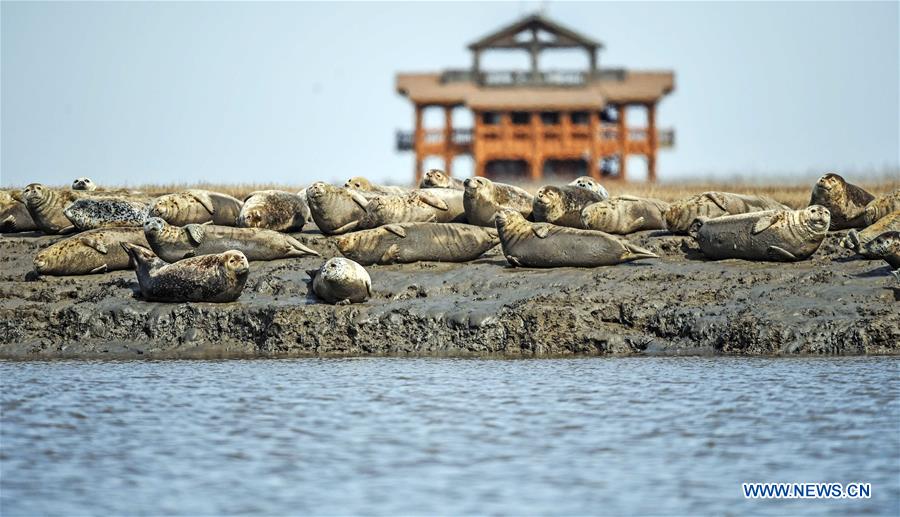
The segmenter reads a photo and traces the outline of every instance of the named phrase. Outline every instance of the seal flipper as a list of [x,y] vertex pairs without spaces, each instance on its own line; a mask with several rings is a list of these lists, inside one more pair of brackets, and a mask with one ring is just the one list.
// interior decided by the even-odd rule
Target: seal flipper
[[378,264],[392,264],[396,262],[399,258],[400,252],[400,248],[396,244],[392,244],[384,253],[379,259]]
[[764,231],[769,228],[783,219],[782,213],[780,212],[774,214],[761,217],[753,226],[751,231],[752,235],[756,235]]
[[900,269],[898,269],[894,271],[891,271],[891,273],[899,283],[900,281]]
[[862,248],[858,233],[855,229],[850,229],[848,235],[843,239],[839,243],[842,247],[859,252]]
[[195,245],[200,245],[204,239],[205,231],[202,225],[194,224],[189,224],[185,226],[185,230],[187,234],[190,241]]
[[633,233],[639,230],[643,226],[645,222],[645,218],[642,216],[634,220],[631,223],[626,230],[626,233]]
[[624,258],[628,260],[634,260],[646,258],[659,258],[658,255],[648,250],[633,244],[623,241],[622,244],[626,251]]
[[448,210],[449,208],[448,204],[442,199],[432,194],[419,191],[414,194],[423,202],[439,210],[444,211]]
[[407,234],[405,230],[402,226],[395,224],[384,225],[384,229],[402,238],[406,238]]
[[203,206],[211,215],[215,214],[215,210],[213,202],[211,197],[205,192],[189,191],[189,194]]
[[109,250],[108,249],[105,243],[100,240],[92,238],[86,237],[82,237],[78,239],[78,240],[85,245],[97,251],[102,254],[107,254]]
[[702,195],[713,202],[715,204],[721,209],[726,212],[728,212],[727,203],[724,197],[718,192],[706,192],[702,194]]
[[355,220],[331,231],[332,234],[339,234],[348,232],[353,230],[358,227],[360,223],[358,220]]
[[796,256],[786,250],[777,246],[769,246],[767,250],[767,256],[774,260],[783,261],[796,261],[798,260]]
[[312,249],[307,247],[300,242],[295,238],[290,236],[286,236],[286,240],[291,247],[288,252],[287,256],[292,257],[297,257],[309,255],[320,256],[318,252]]
[[549,225],[545,224],[537,225],[539,224],[532,224],[532,231],[534,235],[541,239],[545,238],[549,235],[550,231]]
[[74,225],[70,225],[59,230],[58,233],[59,235],[63,235],[72,233],[76,233],[78,231],[77,229]]
[[350,194],[352,199],[360,208],[365,209],[369,202],[364,196],[359,193],[355,191],[351,191]]
[[100,266],[91,270],[90,271],[91,274],[104,273],[108,272],[108,268],[107,264],[104,264]]

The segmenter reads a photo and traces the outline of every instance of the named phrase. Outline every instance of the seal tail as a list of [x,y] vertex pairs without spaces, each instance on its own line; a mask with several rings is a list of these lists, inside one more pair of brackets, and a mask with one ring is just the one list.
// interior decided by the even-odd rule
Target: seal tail
[[646,249],[627,242],[622,242],[626,250],[625,259],[628,260],[636,260],[646,258],[659,258],[658,255]]
[[707,217],[700,216],[694,219],[690,225],[687,231],[688,235],[696,240],[698,238],[699,232],[704,223],[709,220]]
[[130,258],[130,267],[135,268],[149,263],[158,257],[150,250],[142,246],[130,243],[131,242],[120,242],[121,247],[126,251]]
[[292,237],[288,237],[288,242],[292,249],[288,253],[288,257],[298,257],[310,255],[317,256],[321,256],[320,253],[304,245],[298,240]]
[[859,234],[855,229],[851,229],[845,238],[841,240],[839,244],[844,248],[856,251],[860,251],[862,247],[862,244],[859,238]]

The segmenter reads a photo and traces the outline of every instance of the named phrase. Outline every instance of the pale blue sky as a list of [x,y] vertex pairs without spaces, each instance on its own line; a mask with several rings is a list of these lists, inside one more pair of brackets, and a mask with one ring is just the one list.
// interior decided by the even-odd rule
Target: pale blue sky
[[[1,3],[2,32],[0,184],[19,185],[34,181],[60,185],[84,174],[103,184],[135,184],[149,182],[274,182],[298,184],[364,174],[378,180],[410,181],[413,156],[394,152],[394,130],[412,127],[412,108],[394,89],[394,73],[468,67],[471,60],[465,44],[540,7],[540,3]],[[725,179],[757,173],[791,179],[837,170],[854,177],[900,165],[900,18],[897,2],[797,3],[573,3],[545,2],[547,16],[605,43],[601,65],[676,70],[676,91],[660,105],[659,125],[677,129],[677,148],[660,153],[659,174],[662,180],[717,176]],[[484,66],[528,65],[524,54],[486,57]],[[585,65],[583,55],[548,53],[547,65]]]

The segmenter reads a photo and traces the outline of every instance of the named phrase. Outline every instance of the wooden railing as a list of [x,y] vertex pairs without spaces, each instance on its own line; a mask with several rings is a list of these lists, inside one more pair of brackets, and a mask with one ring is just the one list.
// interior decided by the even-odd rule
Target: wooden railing
[[[414,149],[414,143],[415,135],[413,131],[401,131],[396,131],[396,151],[409,151]],[[452,136],[453,145],[461,147],[470,147],[473,139],[473,130],[469,128],[453,129]],[[670,148],[675,146],[675,134],[674,129],[657,129],[657,141],[659,148]],[[423,139],[426,144],[442,144],[444,140],[444,129],[429,129],[423,131]],[[648,133],[646,128],[628,128],[628,141],[643,141],[647,140]],[[619,130],[614,127],[601,127],[599,138],[605,141],[617,141]],[[562,127],[557,125],[544,126],[545,133],[557,135],[562,131]],[[520,128],[522,133],[528,133],[519,136],[530,136],[531,126],[513,126],[514,129]],[[572,126],[574,131],[585,126]],[[494,126],[486,126],[486,128],[494,129]]]
[[621,81],[625,79],[625,69],[602,69],[594,72],[575,70],[549,70],[536,72],[521,70],[484,71],[476,73],[471,70],[445,70],[441,76],[441,83],[466,82],[474,82],[482,86],[500,86],[504,87],[517,86],[582,86],[594,80]]

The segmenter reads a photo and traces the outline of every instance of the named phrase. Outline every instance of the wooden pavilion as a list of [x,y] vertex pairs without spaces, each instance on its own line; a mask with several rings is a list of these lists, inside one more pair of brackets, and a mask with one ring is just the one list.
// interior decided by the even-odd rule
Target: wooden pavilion
[[[563,176],[574,175],[627,179],[626,158],[632,155],[647,157],[648,181],[655,181],[657,150],[674,144],[674,131],[657,129],[656,108],[659,101],[674,89],[673,71],[638,71],[601,67],[597,59],[602,44],[539,15],[531,15],[482,38],[469,45],[472,55],[472,68],[431,73],[400,73],[396,79],[397,92],[413,101],[415,112],[415,130],[397,132],[397,150],[415,151],[415,181],[421,179],[424,158],[431,156],[443,157],[447,174],[452,174],[453,157],[465,154],[473,155],[476,176],[514,174],[538,182],[546,173]],[[482,53],[494,50],[524,50],[530,54],[530,71],[484,71],[480,65]],[[542,70],[539,66],[540,55],[547,49],[583,49],[590,59],[587,70]],[[444,109],[444,128],[435,130],[423,128],[423,111],[431,106]],[[451,111],[458,107],[467,107],[473,112],[474,128],[455,128]],[[638,107],[646,110],[646,127],[627,126],[627,108]]]

